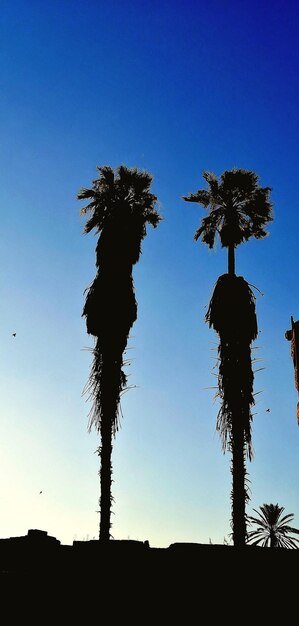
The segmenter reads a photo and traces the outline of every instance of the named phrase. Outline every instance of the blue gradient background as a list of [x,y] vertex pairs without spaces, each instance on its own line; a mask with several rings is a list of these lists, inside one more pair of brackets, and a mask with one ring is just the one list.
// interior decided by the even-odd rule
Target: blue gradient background
[[234,166],[253,170],[260,174],[260,185],[273,187],[274,218],[265,241],[251,241],[237,249],[237,272],[257,287],[257,312],[260,332],[254,355],[261,359],[255,380],[256,402],[253,430],[254,460],[248,466],[251,494],[248,512],[266,502],[278,503],[295,514],[294,525],[299,525],[299,434],[296,417],[297,395],[289,343],[283,338],[292,314],[298,320],[298,132],[299,4],[291,0],[128,1],[2,0],[0,13],[1,81],[0,114],[1,118],[0,369],[0,459],[1,537],[25,534],[29,528],[42,528],[65,543],[98,536],[99,461],[95,451],[99,443],[96,434],[86,432],[90,404],[82,392],[88,378],[93,340],[86,334],[82,311],[85,290],[95,275],[95,237],[82,235],[84,225],[76,195],[81,186],[89,186],[96,175],[96,164],[137,166],[151,171],[164,220],[156,230],[149,229],[140,262],[134,271],[138,315],[129,344],[131,390],[122,399],[122,425],[114,444],[113,461],[114,468],[112,534],[116,539],[148,539],[151,546],[164,547],[175,541],[222,543],[230,531],[230,457],[223,454],[215,428],[218,404],[215,400],[217,335],[204,324],[205,311],[217,276],[226,271],[226,253],[218,246],[214,252],[192,239],[204,211],[182,201],[181,196],[203,186],[202,171],[206,169],[219,173]]

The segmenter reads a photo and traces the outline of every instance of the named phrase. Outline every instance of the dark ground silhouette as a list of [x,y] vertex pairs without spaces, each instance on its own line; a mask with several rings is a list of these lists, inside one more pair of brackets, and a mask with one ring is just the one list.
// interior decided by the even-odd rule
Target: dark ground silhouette
[[[268,616],[287,616],[290,609],[297,601],[296,577],[299,560],[299,551],[281,548],[277,549],[248,546],[241,548],[223,544],[175,543],[166,548],[151,547],[147,541],[114,540],[102,545],[98,540],[84,541],[74,541],[72,546],[62,544],[55,538],[40,530],[30,530],[26,536],[0,540],[0,558],[2,601],[2,608],[9,605],[13,614],[17,611],[20,616],[36,614],[39,624],[48,623],[48,617],[55,618],[56,624],[75,618],[85,624],[89,616],[98,617],[101,624],[113,623],[117,619],[125,619],[134,624],[167,624],[171,623],[187,625],[202,621],[214,624],[216,620],[226,621],[229,613],[231,623],[243,623],[247,614],[253,618],[257,611]],[[240,602],[243,606],[240,614]]]

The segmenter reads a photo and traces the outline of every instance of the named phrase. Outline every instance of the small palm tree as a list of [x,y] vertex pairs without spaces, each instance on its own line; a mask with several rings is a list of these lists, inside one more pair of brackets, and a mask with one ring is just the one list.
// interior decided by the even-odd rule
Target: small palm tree
[[83,314],[86,320],[87,332],[97,338],[93,353],[93,363],[89,379],[88,389],[93,402],[90,414],[89,430],[93,425],[100,434],[101,444],[98,450],[101,459],[100,474],[100,541],[110,540],[112,461],[112,441],[118,429],[120,395],[127,387],[127,378],[123,370],[125,364],[124,357],[130,330],[137,317],[137,306],[134,289],[132,272],[134,264],[138,262],[141,252],[141,243],[146,235],[146,225],[157,226],[161,219],[155,208],[157,197],[150,192],[152,177],[149,173],[134,168],[130,169],[122,165],[115,171],[109,166],[98,167],[99,177],[94,181],[91,189],[81,189],[77,198],[81,200],[90,199],[90,203],[81,210],[81,214],[91,213],[83,232],[88,233],[94,229],[100,235],[96,247],[96,260],[97,274],[87,293]]
[[246,455],[252,459],[251,423],[252,419],[251,407],[254,403],[253,386],[253,375],[251,359],[251,343],[257,336],[257,323],[255,311],[255,297],[249,285],[243,278],[235,275],[235,250],[236,246],[252,237],[259,239],[266,236],[265,226],[272,218],[272,207],[269,197],[271,189],[267,187],[261,188],[258,183],[259,177],[252,171],[241,169],[233,169],[224,172],[219,178],[213,173],[205,171],[202,176],[208,184],[208,189],[199,189],[196,193],[183,197],[185,201],[198,203],[210,212],[208,216],[203,218],[195,234],[195,240],[200,239],[212,249],[218,235],[222,246],[228,249],[228,273],[220,276],[217,282],[207,311],[206,320],[219,335],[220,341],[218,352],[219,357],[218,394],[221,400],[221,405],[217,419],[217,429],[220,433],[224,451],[229,450],[232,454],[232,525],[234,546],[245,546],[246,532],[245,506],[248,499],[248,492],[246,486]]
[[263,547],[271,547],[298,548],[299,538],[290,536],[293,534],[299,534],[299,530],[288,524],[294,519],[294,514],[288,514],[282,517],[282,514],[285,509],[277,504],[264,504],[258,508],[261,510],[252,509],[257,513],[258,517],[248,516],[248,521],[252,524],[256,526],[255,530],[248,531],[247,543],[254,545],[260,545]]

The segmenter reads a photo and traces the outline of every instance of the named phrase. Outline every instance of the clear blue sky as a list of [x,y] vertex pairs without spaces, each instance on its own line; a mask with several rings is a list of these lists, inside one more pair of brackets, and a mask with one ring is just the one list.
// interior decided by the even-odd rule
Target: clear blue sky
[[84,291],[95,275],[95,236],[82,234],[84,223],[76,195],[81,186],[89,186],[96,175],[96,164],[138,166],[154,175],[153,191],[159,198],[159,209],[165,219],[156,230],[150,229],[134,277],[139,312],[129,344],[131,389],[122,400],[123,423],[113,446],[113,537],[149,540],[151,546],[166,546],[175,541],[222,543],[230,531],[230,456],[224,455],[215,429],[218,404],[214,399],[217,336],[203,321],[215,279],[226,270],[226,253],[218,246],[214,252],[192,239],[204,211],[198,206],[183,202],[180,197],[203,186],[202,171],[208,169],[218,174],[235,166],[258,172],[261,185],[273,187],[274,217],[266,241],[252,241],[237,248],[237,271],[265,295],[257,294],[257,311],[260,334],[256,343],[263,370],[255,376],[256,406],[253,427],[254,461],[247,466],[252,489],[248,512],[264,503],[277,502],[295,515],[294,524],[299,526],[299,431],[296,418],[297,397],[289,344],[284,337],[292,316],[299,318],[298,277],[298,136],[299,4],[294,0],[112,0],[108,2],[79,0],[2,0],[0,22],[1,70],[1,112],[0,379],[1,502],[0,537],[26,534],[29,528],[44,529],[65,543],[98,536],[99,460],[95,452],[99,443],[95,433],[87,434],[89,402],[81,393],[88,378],[93,340],[86,333],[82,312]]

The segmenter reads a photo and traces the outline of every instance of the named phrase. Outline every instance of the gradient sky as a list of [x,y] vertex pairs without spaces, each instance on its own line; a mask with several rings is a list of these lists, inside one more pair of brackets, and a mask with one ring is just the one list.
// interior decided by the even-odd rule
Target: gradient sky
[[93,339],[87,335],[83,318],[84,290],[95,276],[95,236],[82,234],[84,223],[76,195],[81,186],[89,187],[96,176],[96,165],[125,165],[147,169],[154,177],[153,187],[164,219],[156,230],[149,228],[140,261],[133,271],[139,312],[129,343],[131,390],[123,396],[121,428],[113,445],[113,538],[147,540],[152,547],[165,547],[176,541],[222,543],[230,532],[230,455],[223,453],[215,424],[219,404],[215,401],[217,336],[203,321],[216,278],[226,271],[226,253],[219,245],[212,251],[192,238],[205,211],[198,206],[181,201],[182,196],[203,187],[202,170],[211,170],[218,174],[235,166],[256,171],[261,185],[273,188],[274,218],[265,241],[250,241],[237,249],[236,271],[256,287],[259,333],[255,355],[261,360],[255,379],[256,403],[253,430],[254,460],[248,466],[251,494],[248,513],[264,503],[278,503],[294,516],[294,525],[299,527],[299,431],[296,418],[297,395],[289,344],[283,335],[290,326],[290,315],[299,320],[298,284],[298,206],[299,3],[294,0],[42,0],[2,0],[0,13],[1,79],[1,158],[0,387],[1,495],[0,538],[26,534],[29,528],[43,529],[64,543],[98,536],[99,459],[95,451],[99,443],[96,433],[87,433],[89,402],[83,391],[89,372]]

